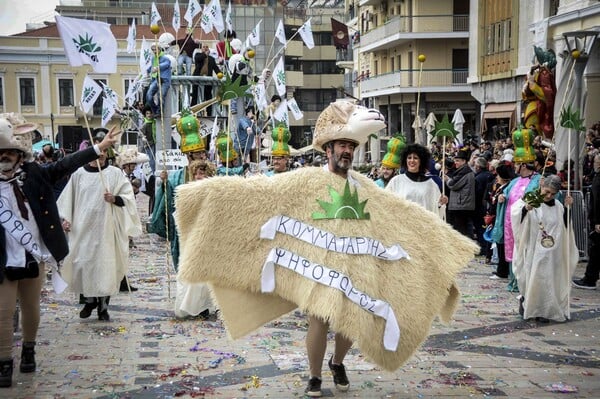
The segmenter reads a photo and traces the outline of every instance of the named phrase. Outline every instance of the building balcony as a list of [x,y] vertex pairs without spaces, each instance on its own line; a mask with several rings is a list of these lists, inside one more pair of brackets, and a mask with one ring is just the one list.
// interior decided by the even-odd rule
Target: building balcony
[[343,87],[344,83],[344,74],[305,74],[303,80],[303,88],[308,89],[329,89],[333,87]]
[[303,87],[304,85],[304,76],[303,72],[299,71],[287,71],[285,72],[286,78],[286,85],[290,87]]
[[370,52],[394,47],[405,42],[420,39],[434,39],[469,38],[469,24],[468,15],[428,15],[426,16],[414,16],[410,17],[402,16],[397,16],[389,20],[382,25],[367,32],[361,35],[360,44],[360,52]]
[[[132,1],[126,0],[89,0],[85,2],[85,7],[90,8],[121,8],[144,9],[150,9],[151,3],[147,2]],[[71,0],[60,0],[58,7],[80,7],[84,6],[83,1]],[[157,5],[161,5],[162,2],[157,2]]]
[[[389,95],[401,93],[416,93],[419,89],[419,70],[401,70],[390,73],[370,77],[357,80],[354,85],[360,84],[361,97],[377,97],[383,95]],[[420,90],[423,92],[470,92],[471,88],[467,83],[468,69],[432,69],[432,70],[422,70]]]
[[289,41],[285,50],[285,55],[291,57],[302,57],[304,54],[304,46],[302,41],[296,40],[293,40]]
[[382,3],[382,0],[360,0],[358,4],[359,4],[359,7],[374,6],[378,5]]

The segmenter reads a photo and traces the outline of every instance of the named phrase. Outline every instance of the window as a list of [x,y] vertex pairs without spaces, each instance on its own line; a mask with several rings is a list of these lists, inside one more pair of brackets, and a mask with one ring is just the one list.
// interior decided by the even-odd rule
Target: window
[[74,106],[73,79],[58,79],[59,91],[59,103],[61,107]]
[[107,17],[106,20],[107,23],[112,25],[116,25],[117,23],[117,18],[115,17]]
[[339,74],[343,73],[343,70],[336,66],[336,61],[323,61],[302,61],[302,69],[304,73],[308,75],[317,74]]
[[20,106],[35,106],[35,93],[34,78],[19,78],[20,92]]
[[297,89],[294,96],[301,110],[306,111],[320,112],[336,99],[337,89]]
[[3,97],[3,78],[0,77],[0,106],[1,108],[4,104]]
[[[100,95],[97,99],[93,105],[93,115],[97,115],[98,116],[102,115],[102,105],[104,96]],[[107,83],[106,79],[95,79],[95,82],[99,84],[102,88]]]

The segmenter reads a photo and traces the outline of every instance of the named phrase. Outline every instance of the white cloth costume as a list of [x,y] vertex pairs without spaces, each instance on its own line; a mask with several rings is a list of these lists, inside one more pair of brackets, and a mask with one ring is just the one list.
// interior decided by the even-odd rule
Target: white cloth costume
[[402,198],[416,203],[433,213],[440,215],[439,202],[441,195],[439,187],[432,179],[428,179],[422,182],[417,182],[412,180],[404,174],[399,174],[391,179],[385,189],[394,193]]
[[213,314],[217,309],[213,303],[210,290],[207,284],[201,283],[184,283],[177,277],[177,286],[175,306],[174,311],[177,318],[184,318],[188,316],[196,316],[206,310]]
[[[577,265],[579,254],[575,242],[572,224],[568,234],[563,220],[564,206],[556,199],[554,207],[544,203],[539,207],[527,212],[522,221],[522,210],[526,203],[521,198],[514,205],[511,210],[511,217],[515,244],[512,268],[517,280],[519,289],[524,298],[524,319],[540,317],[556,321],[564,321],[570,318],[570,302],[571,278]],[[544,248],[541,243],[543,234],[540,228],[540,220],[543,224],[544,231],[554,238],[554,245],[550,248]]]
[[[57,204],[61,217],[71,223],[71,231],[67,234],[69,242],[70,251],[64,262],[62,270],[63,277],[73,292],[80,293],[87,297],[99,297],[115,295],[119,290],[119,285],[128,268],[129,238],[141,235],[142,229],[131,184],[120,168],[109,166],[102,170],[103,181],[97,172],[90,172],[83,167],[78,169],[71,177],[59,198]],[[104,201],[105,183],[109,192],[123,199],[125,205],[121,207]]]

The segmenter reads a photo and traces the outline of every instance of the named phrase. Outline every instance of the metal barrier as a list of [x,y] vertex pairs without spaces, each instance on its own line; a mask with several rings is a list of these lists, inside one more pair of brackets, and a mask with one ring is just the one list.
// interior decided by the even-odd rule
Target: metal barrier
[[[588,207],[590,192],[584,194],[582,191],[571,191],[570,193],[573,198],[573,205],[571,209],[571,219],[572,219],[576,245],[579,251],[580,261],[586,261],[588,257],[588,236],[589,232],[588,223]],[[562,190],[563,197],[566,196],[566,190]]]

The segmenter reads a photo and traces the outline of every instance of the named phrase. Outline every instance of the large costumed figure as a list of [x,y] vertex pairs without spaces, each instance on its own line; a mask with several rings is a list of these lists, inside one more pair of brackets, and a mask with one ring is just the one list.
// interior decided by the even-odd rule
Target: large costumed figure
[[557,89],[555,84],[554,71],[556,64],[556,56],[552,50],[544,51],[541,47],[534,46],[535,57],[538,63],[532,67],[528,75],[522,91],[522,97],[525,103],[524,118],[523,122],[526,129],[533,131],[531,135],[541,134],[548,139],[552,139],[554,134],[554,106]]
[[[237,339],[298,308],[309,315],[328,322],[331,329],[353,341],[368,359],[387,370],[395,370],[407,361],[425,339],[436,315],[447,323],[455,310],[460,296],[456,282],[457,274],[475,254],[477,247],[472,241],[463,237],[433,214],[416,205],[378,187],[369,179],[350,169],[346,179],[324,168],[302,168],[292,172],[270,176],[213,178],[183,186],[178,190],[176,219],[180,234],[181,253],[178,279],[192,283],[209,282],[230,338]],[[358,106],[349,101],[338,101],[326,107],[316,122],[313,145],[319,147],[336,140],[364,144],[369,135],[385,127],[380,112]]]

